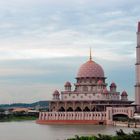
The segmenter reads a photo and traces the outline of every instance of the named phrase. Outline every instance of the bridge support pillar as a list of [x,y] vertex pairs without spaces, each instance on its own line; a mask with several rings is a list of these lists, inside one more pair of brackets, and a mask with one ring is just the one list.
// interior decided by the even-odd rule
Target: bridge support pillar
[[112,125],[113,121],[113,114],[112,107],[107,107],[106,112],[106,122],[108,125]]

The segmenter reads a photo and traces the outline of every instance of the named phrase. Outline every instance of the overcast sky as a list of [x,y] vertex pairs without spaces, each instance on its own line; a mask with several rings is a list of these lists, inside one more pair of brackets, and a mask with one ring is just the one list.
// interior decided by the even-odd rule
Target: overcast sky
[[55,89],[62,90],[65,82],[68,81],[75,83],[75,79],[79,66],[88,60],[90,46],[92,49],[93,59],[103,67],[109,85],[113,80],[117,85],[120,92],[124,90],[128,92],[130,99],[134,99],[135,69],[135,57],[136,37],[137,23],[140,19],[140,0],[61,0],[6,0],[4,1],[0,1],[0,103],[31,102],[51,99],[51,94]]

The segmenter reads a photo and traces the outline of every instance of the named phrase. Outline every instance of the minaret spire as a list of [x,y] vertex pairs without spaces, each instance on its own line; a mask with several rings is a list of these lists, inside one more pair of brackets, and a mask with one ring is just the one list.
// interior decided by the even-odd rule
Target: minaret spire
[[138,23],[138,28],[137,32],[140,32],[140,20]]
[[136,53],[136,78],[135,93],[135,102],[137,106],[137,112],[140,112],[140,22],[138,22],[137,38],[137,42]]
[[90,50],[90,61],[92,61],[92,56],[91,47]]

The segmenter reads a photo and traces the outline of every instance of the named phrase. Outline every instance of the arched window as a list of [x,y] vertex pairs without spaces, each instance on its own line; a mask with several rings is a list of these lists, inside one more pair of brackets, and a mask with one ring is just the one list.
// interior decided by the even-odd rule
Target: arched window
[[91,110],[86,106],[83,111],[88,112]]
[[87,86],[83,86],[83,91],[88,91],[88,87]]
[[60,112],[64,112],[65,111],[64,107],[61,107],[59,110]]
[[68,112],[72,112],[73,111],[72,107],[69,107],[67,110]]
[[75,111],[80,112],[83,110],[79,107],[78,106],[75,110]]
[[94,107],[90,110],[94,112],[95,111],[95,107]]

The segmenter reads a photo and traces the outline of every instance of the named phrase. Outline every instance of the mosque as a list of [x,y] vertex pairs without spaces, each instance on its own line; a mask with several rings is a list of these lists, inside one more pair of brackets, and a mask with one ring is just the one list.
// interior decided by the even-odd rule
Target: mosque
[[90,52],[90,56],[88,61],[81,65],[78,71],[76,78],[76,82],[74,85],[74,90],[72,90],[72,85],[71,83],[67,81],[64,85],[64,91],[59,92],[58,90],[54,90],[53,97],[51,101],[49,101],[49,111],[45,112],[40,112],[39,117],[39,118],[36,123],[45,124],[112,124],[115,116],[126,116],[130,118],[133,118],[135,112],[140,110],[140,22],[138,24],[136,55],[137,57],[136,64],[136,74],[135,97],[135,105],[133,101],[128,100],[128,95],[126,91],[119,92],[117,89],[117,85],[114,82],[109,85],[106,83],[106,78],[102,66],[95,62],[92,58],[91,49]]

